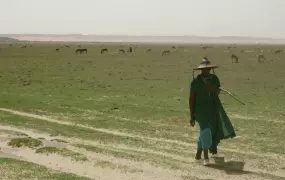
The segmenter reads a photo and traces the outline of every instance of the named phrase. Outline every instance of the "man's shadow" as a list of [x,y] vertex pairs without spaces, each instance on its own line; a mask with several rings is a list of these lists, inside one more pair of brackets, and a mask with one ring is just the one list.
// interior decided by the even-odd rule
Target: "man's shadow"
[[237,161],[231,161],[225,162],[225,161],[224,157],[213,157],[213,158],[215,162],[216,163],[208,165],[207,167],[216,169],[220,170],[224,170],[227,174],[237,175],[235,174],[246,174],[253,173],[249,171],[245,171],[244,168],[245,162]]

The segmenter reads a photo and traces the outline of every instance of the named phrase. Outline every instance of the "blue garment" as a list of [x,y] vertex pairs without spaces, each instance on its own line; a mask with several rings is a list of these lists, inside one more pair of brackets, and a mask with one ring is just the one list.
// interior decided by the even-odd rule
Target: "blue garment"
[[200,132],[198,138],[197,145],[198,143],[198,148],[202,148],[204,150],[210,149],[210,148],[212,145],[212,136],[211,129],[209,128],[201,129],[200,127]]

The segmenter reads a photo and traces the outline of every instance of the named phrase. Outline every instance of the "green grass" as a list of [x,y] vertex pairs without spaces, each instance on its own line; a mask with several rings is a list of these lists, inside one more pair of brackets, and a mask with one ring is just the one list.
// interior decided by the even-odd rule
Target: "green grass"
[[[100,44],[84,44],[88,49],[88,55],[74,55],[75,44],[70,48],[64,48],[59,52],[53,51],[60,45],[44,44],[35,44],[32,48],[22,49],[4,44],[0,44],[2,51],[0,55],[0,81],[1,85],[0,100],[1,107],[48,116],[58,120],[94,127],[129,133],[143,137],[143,136],[176,140],[183,142],[191,143],[195,145],[198,127],[190,128],[188,107],[189,85],[192,78],[192,69],[199,64],[203,56],[207,56],[213,63],[221,66],[215,72],[219,77],[223,87],[245,102],[245,106],[241,105],[229,96],[224,94],[220,96],[224,106],[233,123],[237,134],[240,138],[223,141],[221,147],[236,150],[248,150],[257,154],[268,153],[278,154],[284,156],[285,148],[285,141],[282,134],[285,129],[285,113],[284,106],[285,98],[284,53],[277,55],[267,50],[284,49],[285,46],[239,45],[228,53],[224,52],[227,46],[217,45],[212,48],[204,50],[197,45],[185,45],[169,56],[161,57],[161,51],[170,49],[172,45],[139,45],[135,56],[121,55],[100,55]],[[194,155],[195,148],[171,143],[157,142],[109,134],[75,126],[70,126],[14,115],[1,111],[0,124],[33,129],[48,133],[52,136],[61,136],[84,139],[106,144],[117,144],[121,143],[132,147],[153,149],[153,150],[177,154],[181,151],[181,155],[186,157]],[[263,49],[266,59],[265,63],[257,63],[258,49]],[[120,46],[127,49],[127,45],[109,44],[108,48],[110,52],[117,50]],[[237,54],[240,58],[240,63],[231,63],[231,53]],[[140,154],[126,153],[123,158],[140,157]],[[243,158],[244,154],[234,154],[228,153],[231,157]],[[254,53],[240,53],[241,49],[254,50]],[[166,158],[157,162],[167,164],[170,159]],[[152,48],[153,52],[148,54],[144,53],[147,48]],[[253,159],[257,161],[256,157],[246,156],[248,160]],[[267,169],[274,160],[269,158]]]
[[25,180],[37,179],[46,180],[89,180],[88,178],[80,177],[72,174],[64,173],[57,171],[51,170],[43,166],[38,165],[36,164],[23,161],[6,158],[0,158],[0,168],[1,180],[20,180],[18,179]]
[[96,140],[103,143],[110,142],[117,143],[115,142],[121,141],[119,142],[134,143],[143,143],[143,141],[126,137],[122,137],[95,131],[89,129],[73,126],[64,125],[40,120],[35,120],[30,118],[12,115],[9,116],[5,118],[0,118],[0,122],[1,124],[17,126],[17,127],[21,127],[30,128],[42,131],[42,132],[46,132],[52,135],[52,136],[57,135],[62,135],[60,136],[79,138],[93,140],[91,139]]
[[88,159],[83,155],[79,153],[77,153],[65,148],[49,147],[43,147],[38,149],[37,148],[36,153],[49,154],[58,154],[65,157],[69,157],[76,161],[87,161]]
[[2,129],[0,130],[0,134],[5,134],[13,136],[29,136],[27,134],[15,131]]
[[18,148],[24,146],[24,147],[35,148],[42,145],[42,142],[40,140],[34,139],[30,137],[26,137],[28,138],[19,138],[11,139],[8,143],[8,145],[12,147],[16,147]]

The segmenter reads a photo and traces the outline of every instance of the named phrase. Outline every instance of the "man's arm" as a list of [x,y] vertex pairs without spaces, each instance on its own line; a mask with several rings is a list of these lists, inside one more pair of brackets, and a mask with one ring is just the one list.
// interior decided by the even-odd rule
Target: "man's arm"
[[189,104],[190,114],[191,120],[195,120],[194,113],[195,107],[195,103],[196,93],[192,91],[190,91],[189,100]]
[[190,117],[190,124],[193,128],[195,125],[195,118],[194,114],[195,110],[196,92],[197,87],[195,81],[196,83],[195,79],[193,80],[192,81],[190,86],[189,101]]

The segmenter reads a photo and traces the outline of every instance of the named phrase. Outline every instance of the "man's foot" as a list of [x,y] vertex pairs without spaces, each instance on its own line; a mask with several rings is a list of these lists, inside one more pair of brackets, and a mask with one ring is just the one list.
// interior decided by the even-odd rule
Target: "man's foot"
[[214,158],[219,156],[218,155],[217,152],[216,154],[213,154],[210,156]]
[[210,165],[210,160],[209,159],[205,159],[203,165],[206,166]]
[[195,160],[201,160],[202,153],[202,149],[201,148],[197,148],[197,151],[195,156]]
[[196,154],[195,159],[196,160],[201,160],[202,159],[200,154],[200,156],[197,156]]
[[203,153],[204,151],[204,159],[209,159],[208,150],[204,150]]
[[202,149],[201,148],[197,148],[197,151],[195,157],[195,162],[198,163],[202,163],[202,157],[201,159],[202,155]]
[[213,148],[210,148],[210,152],[213,156],[214,155],[218,153],[217,147]]
[[203,163],[203,161],[200,157],[198,160],[195,156],[194,163],[201,164]]

